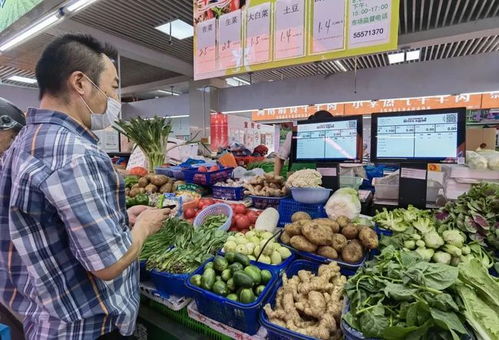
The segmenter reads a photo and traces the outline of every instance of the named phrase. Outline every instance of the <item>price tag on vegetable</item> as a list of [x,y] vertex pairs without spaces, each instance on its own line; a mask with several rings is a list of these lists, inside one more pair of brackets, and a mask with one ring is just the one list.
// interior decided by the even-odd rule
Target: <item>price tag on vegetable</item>
[[303,56],[305,51],[304,47],[305,45],[304,35],[305,21],[305,5],[304,0],[279,0],[276,2],[275,19],[276,33],[275,31],[274,40],[275,52],[274,50],[275,59],[285,59]]
[[262,63],[270,61],[270,54],[271,48],[270,44],[271,24],[270,18],[271,12],[271,3],[265,3],[261,5],[247,8],[246,19],[247,30],[246,37],[246,57],[248,65]]
[[241,18],[241,10],[237,10],[220,16],[219,20],[218,41],[219,63],[219,68],[223,70],[234,67],[241,66],[242,60],[241,28],[242,27]]
[[344,48],[345,10],[345,0],[315,0],[313,3],[313,20],[312,53],[321,53]]
[[204,74],[212,72],[216,70],[216,19],[212,19],[199,23],[196,27],[196,31],[197,41],[195,55],[195,61],[194,65],[196,74]]
[[349,13],[349,41],[348,45],[350,49],[355,48],[375,45],[379,45],[384,43],[388,43],[390,39],[391,13],[391,0],[350,0]]

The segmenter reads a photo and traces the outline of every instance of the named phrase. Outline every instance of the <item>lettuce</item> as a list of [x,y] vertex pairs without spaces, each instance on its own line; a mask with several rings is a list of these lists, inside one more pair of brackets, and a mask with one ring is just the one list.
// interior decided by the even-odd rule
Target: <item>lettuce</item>
[[326,204],[325,207],[326,212],[329,218],[335,219],[341,216],[344,216],[352,220],[358,217],[360,213],[361,209],[361,205],[360,201],[358,197],[358,192],[351,188],[342,188],[336,191],[335,191]]

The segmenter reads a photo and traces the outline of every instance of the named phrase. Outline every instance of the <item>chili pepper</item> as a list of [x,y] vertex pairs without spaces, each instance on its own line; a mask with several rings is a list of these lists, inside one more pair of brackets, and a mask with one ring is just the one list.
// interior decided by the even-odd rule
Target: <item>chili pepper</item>
[[129,208],[133,206],[137,205],[136,200],[135,198],[129,197],[127,195],[126,200],[126,207]]
[[125,186],[129,188],[130,188],[135,184],[137,184],[139,180],[137,176],[128,176],[124,178]]
[[147,194],[139,194],[135,196],[135,201],[136,201],[135,205],[149,205],[149,196],[148,198]]

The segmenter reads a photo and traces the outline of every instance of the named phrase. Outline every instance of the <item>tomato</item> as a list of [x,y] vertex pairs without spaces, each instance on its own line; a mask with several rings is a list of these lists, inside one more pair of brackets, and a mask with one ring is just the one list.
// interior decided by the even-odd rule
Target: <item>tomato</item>
[[213,166],[209,168],[209,172],[219,171],[219,167],[217,166]]
[[246,214],[247,210],[246,207],[242,204],[236,204],[233,209],[236,214],[244,214],[242,215]]
[[249,219],[252,225],[254,225],[255,224],[257,219],[258,219],[258,215],[256,211],[252,210],[249,210],[246,215]]
[[206,198],[201,200],[204,200],[205,203],[203,204],[208,205],[212,205],[216,203],[217,203],[214,199],[210,198]]
[[200,166],[199,168],[198,166],[198,171],[201,172],[208,172],[208,169],[204,166]]
[[194,218],[196,215],[196,210],[192,208],[189,208],[184,211],[184,217],[188,219]]
[[248,229],[251,224],[251,223],[248,217],[244,215],[237,215],[236,218],[236,223],[237,227],[239,230]]

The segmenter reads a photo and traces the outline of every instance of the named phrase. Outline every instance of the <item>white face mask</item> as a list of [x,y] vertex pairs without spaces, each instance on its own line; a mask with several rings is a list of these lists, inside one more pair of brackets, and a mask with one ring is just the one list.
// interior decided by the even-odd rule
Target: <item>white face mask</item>
[[92,110],[86,102],[80,95],[80,97],[91,113],[91,130],[94,131],[101,130],[105,129],[110,126],[119,118],[119,114],[121,110],[121,103],[113,98],[107,96],[90,78],[85,75],[90,82],[98,89],[100,93],[107,97],[107,106],[105,112],[101,114],[96,113],[92,111]]

